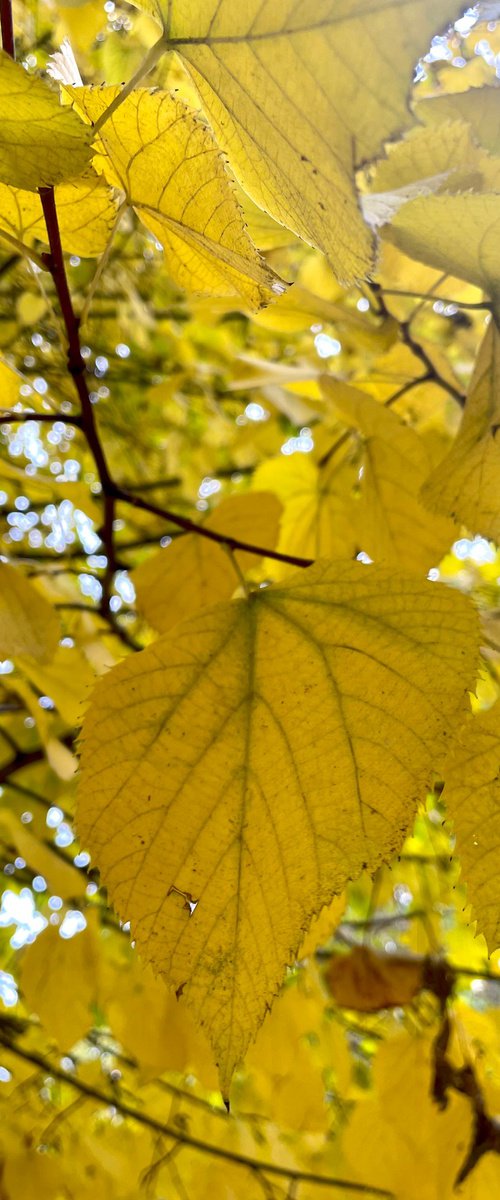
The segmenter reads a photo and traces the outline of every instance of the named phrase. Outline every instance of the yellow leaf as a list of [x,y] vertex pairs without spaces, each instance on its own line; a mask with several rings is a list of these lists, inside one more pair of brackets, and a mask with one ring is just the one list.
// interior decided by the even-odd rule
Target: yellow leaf
[[[61,184],[54,191],[60,232],[63,249],[69,253],[85,257],[97,256],[103,253],[116,217],[116,204],[111,190],[100,177],[92,176],[88,179]],[[35,239],[47,243],[47,235],[39,196],[35,193],[0,183],[0,227],[30,246]]]
[[52,847],[51,843],[33,834],[29,827],[20,822],[12,811],[4,807],[0,815],[0,835],[6,844],[15,848],[16,853],[22,857],[34,873],[43,876],[51,893],[66,899],[74,898],[84,892],[86,880],[74,866],[70,860],[64,861],[60,854],[57,846]]
[[8,410],[12,409],[19,400],[19,391],[20,387],[26,380],[4,361],[0,359],[0,409]]
[[484,933],[491,951],[500,945],[500,887],[498,867],[498,858],[500,850],[500,707],[497,703],[493,708],[469,719],[444,771],[445,785],[443,796],[448,814],[453,821],[457,844],[457,853],[462,865],[462,878],[467,887],[469,900],[478,923],[478,931]]
[[406,254],[446,273],[458,276],[486,290],[495,301],[499,295],[500,261],[500,204],[497,192],[480,191],[480,193],[466,192],[462,194],[420,197],[404,205],[393,219],[390,225],[384,226],[384,236]]
[[323,975],[328,991],[339,1006],[362,1012],[373,1012],[386,1008],[408,1005],[425,985],[424,980],[425,959],[415,961],[408,957],[377,953],[364,946],[357,946],[348,954],[333,955]]
[[127,945],[119,959],[108,964],[106,973],[103,977],[102,1004],[113,1033],[128,1054],[134,1058],[142,1079],[153,1079],[167,1071],[176,1071],[184,1074],[193,1071],[206,1087],[217,1088],[217,1077],[208,1043],[188,1010],[178,1000],[174,992],[166,986],[163,980],[155,978],[150,967],[141,962],[136,953]]
[[58,94],[39,78],[31,75],[9,57],[4,51],[0,51],[0,98],[2,117],[0,128],[0,180],[7,184],[32,191],[41,186],[51,186],[80,175],[89,162],[92,134],[70,109],[60,106]]
[[31,583],[21,575],[18,568],[0,562],[0,658],[4,660],[10,657],[27,654],[38,660],[47,660],[54,656],[59,636],[59,620],[56,613],[52,607]]
[[[356,531],[353,525],[350,492],[357,478],[357,471],[348,463],[339,465],[334,459],[324,467],[318,467],[307,454],[297,453],[269,460],[260,465],[254,473],[254,483],[257,488],[273,490],[284,506],[278,550],[282,553],[313,559],[323,556],[347,558],[358,551]],[[290,567],[279,563],[272,563],[273,578],[278,578],[290,573]]]
[[491,320],[479,350],[460,429],[446,457],[441,461],[423,487],[422,499],[434,511],[444,513],[461,522],[472,532],[500,541],[500,444],[498,438],[500,430],[500,333],[495,323]]
[[139,950],[186,999],[213,1044],[225,1089],[298,947],[307,920],[367,864],[372,869],[400,844],[432,764],[436,760],[475,676],[476,618],[468,599],[454,591],[372,567],[324,561],[281,586],[258,590],[247,599],[206,609],[112,671],[99,682],[84,725],[78,823],[80,837],[100,866],[102,878],[121,917],[130,919]]
[[[150,624],[162,634],[174,624],[203,607],[231,597],[240,583],[236,569],[227,550],[217,543],[195,534],[187,534],[178,538],[170,545],[141,564],[133,574],[139,605]],[[276,545],[281,507],[276,497],[268,493],[250,493],[243,496],[234,496],[224,500],[205,522],[206,527],[218,532],[271,549]],[[237,551],[235,557],[240,570],[244,572],[259,563],[259,556]]]
[[463,1193],[454,1191],[454,1182],[466,1155],[472,1136],[471,1106],[467,1097],[451,1092],[446,1110],[441,1113],[431,1095],[433,1072],[433,1042],[431,1033],[410,1037],[402,1033],[384,1041],[377,1054],[372,1086],[359,1101],[342,1135],[341,1147],[344,1157],[343,1175],[365,1183],[368,1189],[375,1182],[399,1200],[449,1200]]
[[55,1038],[60,1048],[67,1051],[93,1026],[92,1005],[97,1001],[98,975],[98,946],[94,922],[88,918],[87,926],[70,938],[61,937],[59,928],[49,925],[23,953],[20,971],[22,991],[28,1011],[36,1013],[49,1035]]
[[[138,89],[129,96],[102,128],[98,139],[105,156],[97,160],[110,182],[122,189],[144,223],[160,241],[166,253],[169,272],[182,287],[209,295],[235,296],[252,307],[258,308],[285,290],[285,286],[265,263],[249,238],[231,180],[213,136],[194,111],[168,93]],[[72,99],[80,110],[94,123],[120,91],[116,88],[71,88]]]
[[359,499],[352,502],[353,520],[358,532],[360,546],[376,561],[383,561],[427,573],[430,567],[437,565],[453,540],[455,531],[453,521],[440,517],[433,517],[424,507],[419,498],[419,492],[431,466],[425,444],[415,431],[388,408],[361,391],[338,384],[327,376],[322,377],[322,386],[341,418],[358,430],[363,438],[363,473],[359,487]]
[[88,699],[95,678],[93,670],[81,651],[75,647],[59,646],[51,662],[47,665],[24,659],[20,659],[18,664],[25,674],[41,693],[51,698],[64,721],[71,727],[81,725],[84,707]]
[[476,140],[485,148],[495,154],[500,154],[500,90],[497,85],[470,88],[466,91],[452,95],[441,95],[422,101],[417,107],[418,117],[431,123],[445,121],[453,121],[458,118],[470,126]]
[[[183,57],[197,85],[203,105],[220,145],[226,150],[238,179],[254,200],[280,222],[326,253],[340,278],[348,282],[366,275],[372,263],[371,237],[359,214],[354,183],[355,164],[373,157],[385,139],[410,124],[407,97],[412,70],[419,52],[425,53],[432,32],[459,12],[457,3],[420,0],[403,4],[386,0],[359,6],[358,0],[318,0],[248,0],[243,4],[221,4],[219,0],[176,0],[156,6],[165,15],[167,43]],[[364,59],[370,71],[359,70]]]

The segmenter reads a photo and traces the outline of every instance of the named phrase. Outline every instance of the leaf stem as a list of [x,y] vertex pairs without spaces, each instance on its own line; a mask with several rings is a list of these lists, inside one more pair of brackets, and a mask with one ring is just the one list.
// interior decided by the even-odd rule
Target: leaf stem
[[155,67],[162,56],[169,49],[163,36],[150,48],[139,68],[123,87],[108,107],[95,123],[93,127],[95,133],[99,132],[103,126],[123,103],[131,93]]

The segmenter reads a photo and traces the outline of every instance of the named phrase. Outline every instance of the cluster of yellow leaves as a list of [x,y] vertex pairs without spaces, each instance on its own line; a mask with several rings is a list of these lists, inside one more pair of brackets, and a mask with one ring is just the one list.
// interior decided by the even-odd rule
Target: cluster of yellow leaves
[[[241,1193],[241,1157],[252,1160],[260,1137],[275,1167],[310,1170],[387,1189],[401,1200],[450,1197],[474,1129],[468,1097],[456,1094],[439,1116],[431,1092],[434,1049],[430,1037],[385,1039],[365,1095],[352,1085],[352,1057],[324,1002],[365,1015],[419,1004],[425,981],[422,956],[394,957],[362,947],[332,960],[321,977],[294,973],[267,1019],[263,1020],[287,973],[337,922],[346,885],[398,853],[434,775],[440,775],[474,914],[492,949],[500,934],[499,708],[469,716],[467,694],[475,688],[481,637],[466,581],[451,589],[427,580],[461,530],[500,542],[499,497],[500,144],[495,85],[424,98],[412,113],[407,102],[414,62],[461,6],[448,0],[244,0],[140,0],[162,31],[146,62],[157,65],[160,88],[63,85],[62,92],[0,54],[0,237],[29,257],[46,239],[40,190],[53,185],[63,249],[100,262],[87,294],[91,304],[112,258],[122,220],[164,255],[165,268],[153,300],[171,306],[174,368],[156,387],[161,420],[171,425],[163,463],[181,464],[182,512],[216,446],[240,393],[255,395],[273,431],[242,427],[233,464],[252,471],[249,489],[231,493],[189,526],[162,549],[132,558],[142,650],[117,663],[116,632],[105,606],[71,617],[78,647],[60,645],[61,620],[53,605],[78,609],[67,583],[30,581],[19,564],[0,563],[0,660],[15,660],[6,712],[26,711],[44,753],[53,799],[72,808],[75,757],[66,743],[83,722],[77,829],[121,921],[129,922],[143,964],[114,930],[112,952],[75,867],[7,810],[0,823],[1,842],[47,881],[53,893],[87,911],[86,930],[67,940],[52,922],[24,952],[20,972],[24,1019],[38,1021],[50,1044],[67,1053],[91,1035],[111,1037],[109,1056],[129,1056],[146,1110],[158,1110],[158,1075],[195,1072],[209,1091],[220,1085],[237,1118],[220,1133],[220,1112],[179,1113],[153,1150],[138,1138],[135,1178],[126,1173],[128,1147],[109,1121],[102,1168],[99,1121],[87,1133],[76,1182],[67,1171],[71,1129],[62,1155],[6,1154],[2,1185],[7,1200],[35,1196],[37,1166],[48,1197],[97,1195],[128,1200],[143,1188],[232,1197]],[[479,316],[454,355],[413,336],[407,298],[441,289],[489,305],[487,326]],[[346,339],[339,373],[287,360],[287,339],[324,325]],[[223,320],[268,306],[248,335],[278,350],[237,354]],[[149,299],[130,286],[138,346],[159,363],[167,338],[154,348]],[[499,1168],[490,1155],[464,1183],[465,1200],[494,1193]],[[309,453],[289,453],[276,436],[301,423],[314,426]],[[186,1134],[229,1154],[223,1163],[177,1153]],[[325,1088],[352,1110],[329,1144]],[[19,404],[21,377],[1,361],[2,408]],[[306,243],[322,252],[343,284],[367,281],[357,309]],[[93,465],[72,498],[100,526],[100,501],[88,493]],[[179,288],[210,299],[210,311],[195,300],[179,338]],[[268,1120],[323,1137],[290,1148]],[[192,422],[189,469],[176,452],[182,422]],[[101,435],[121,421],[130,439],[127,410],[103,410]],[[40,506],[56,485],[41,474],[30,482]],[[7,460],[0,477],[17,486],[25,473]],[[445,405],[460,400],[467,387],[460,431]],[[7,717],[4,752],[22,761]],[[261,1194],[261,1177],[249,1166],[248,1197]],[[108,346],[122,343],[123,301]],[[197,364],[209,347],[217,384]],[[469,363],[480,343],[469,388],[460,349]],[[498,694],[498,656],[492,655],[492,700]],[[200,392],[210,414],[199,436]],[[136,511],[135,535],[145,532],[145,513]],[[248,1115],[264,1122],[254,1137]],[[48,695],[56,715],[39,705]]]

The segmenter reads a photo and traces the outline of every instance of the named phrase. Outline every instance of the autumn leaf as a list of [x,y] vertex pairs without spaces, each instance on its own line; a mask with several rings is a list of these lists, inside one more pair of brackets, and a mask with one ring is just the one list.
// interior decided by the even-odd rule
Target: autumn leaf
[[[116,206],[111,189],[107,187],[102,179],[92,177],[59,185],[55,191],[63,249],[69,253],[86,257],[98,256],[103,253],[116,218]],[[19,239],[26,245],[30,245],[36,240],[46,241],[46,232],[40,199],[36,193],[0,184],[0,228]]]
[[374,952],[367,947],[355,947],[347,954],[333,955],[323,974],[324,983],[337,1005],[361,1012],[372,1012],[396,1006],[401,1007],[410,1003],[425,985],[425,960],[416,961],[408,956],[385,956]]
[[46,660],[51,658],[56,650],[60,627],[56,612],[39,591],[13,567],[0,562],[0,658],[4,660],[10,656],[29,655],[36,659]]
[[[105,154],[96,160],[109,182],[122,189],[145,225],[154,233],[166,252],[170,272],[180,285],[204,294],[237,296],[255,309],[285,291],[286,285],[273,274],[250,241],[229,175],[214,138],[196,113],[170,94],[141,89],[131,94],[106,122],[99,135],[99,143]],[[116,88],[82,89],[70,89],[76,107],[94,123],[119,94]]]
[[90,160],[91,133],[69,109],[61,107],[58,96],[47,84],[12,61],[4,51],[0,51],[0,95],[2,107],[2,119],[0,131],[0,180],[9,185],[34,191],[39,187],[57,184],[77,176],[83,172]]
[[500,935],[500,892],[498,880],[498,858],[500,842],[500,712],[497,704],[491,710],[470,717],[445,767],[445,786],[443,794],[448,815],[452,819],[468,897],[473,906],[473,913],[478,922],[478,930],[484,933],[492,950],[497,946]]
[[500,426],[500,334],[495,322],[491,320],[479,350],[460,429],[447,455],[436,468],[423,487],[422,498],[432,510],[449,515],[456,521],[461,521],[471,531],[496,540],[500,539],[500,507],[498,484],[500,468],[500,451],[497,445],[497,433]]
[[[121,665],[100,683],[84,726],[78,823],[81,837],[99,861],[104,881],[122,918],[131,920],[139,950],[185,997],[214,1046],[224,1089],[258,1027],[309,918],[368,863],[371,869],[400,844],[427,775],[474,675],[475,620],[466,599],[431,585],[360,566],[322,562],[283,586],[261,590],[244,601],[217,606],[182,624],[140,655]],[[461,665],[455,659],[459,631]]]
[[362,476],[359,486],[359,499],[352,502],[353,525],[358,532],[359,546],[376,561],[387,562],[426,573],[430,567],[437,564],[453,539],[454,527],[452,521],[431,517],[418,497],[430,466],[426,445],[415,431],[388,408],[358,390],[339,387],[327,376],[322,376],[322,386],[342,420],[358,431],[363,440]]
[[[162,634],[179,621],[200,609],[221,600],[229,599],[240,585],[239,571],[243,572],[257,565],[261,556],[244,552],[236,553],[234,564],[228,547],[195,534],[187,534],[178,538],[169,546],[154,555],[138,567],[133,576],[140,608],[153,627]],[[234,496],[222,501],[204,523],[208,529],[271,549],[276,545],[281,507],[276,497],[268,493],[253,493],[243,496]]]
[[[357,479],[356,469],[348,462],[339,464],[335,455],[322,467],[315,464],[308,455],[296,455],[267,460],[254,472],[254,484],[260,490],[273,489],[284,509],[280,525],[279,552],[283,554],[296,554],[307,560],[325,556],[345,558],[358,551],[357,531],[354,527],[349,494]],[[273,563],[273,578],[290,574],[290,566]]]

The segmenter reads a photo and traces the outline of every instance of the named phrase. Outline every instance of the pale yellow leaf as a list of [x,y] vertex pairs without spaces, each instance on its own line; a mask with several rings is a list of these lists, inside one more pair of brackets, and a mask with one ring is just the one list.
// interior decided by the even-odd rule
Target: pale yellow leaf
[[[323,556],[345,558],[354,556],[360,548],[353,521],[350,494],[357,480],[357,470],[349,463],[338,464],[334,459],[324,467],[318,467],[309,454],[298,453],[269,460],[258,467],[254,474],[255,488],[274,490],[284,508],[278,545],[279,552],[313,560]],[[276,562],[272,564],[273,578],[280,578],[290,573],[290,566]]]
[[500,333],[495,323],[491,320],[479,350],[460,429],[448,453],[431,474],[422,491],[423,501],[434,511],[444,513],[461,522],[473,533],[479,533],[498,542],[500,537]]
[[66,899],[77,897],[85,891],[86,880],[70,860],[64,861],[57,846],[52,846],[50,839],[51,831],[47,830],[47,841],[35,835],[28,826],[19,821],[11,810],[4,807],[0,814],[0,835],[4,843],[15,850],[14,856],[19,855],[24,859],[33,873],[43,876],[51,893]]
[[0,563],[0,658],[4,660],[26,654],[43,661],[52,658],[56,650],[60,629],[58,615],[41,594],[21,573],[19,568]]
[[498,865],[500,852],[500,707],[497,703],[491,710],[470,717],[444,771],[445,785],[443,796],[448,814],[452,820],[457,841],[456,850],[462,865],[462,880],[467,886],[468,897],[478,922],[478,932],[484,933],[491,951],[500,945],[500,881]]
[[418,497],[431,466],[425,444],[415,431],[390,409],[359,390],[339,385],[328,376],[323,376],[322,387],[343,420],[359,431],[363,440],[363,472],[359,486],[359,497],[352,502],[353,518],[361,548],[374,559],[427,573],[431,566],[436,566],[453,540],[456,530],[451,520],[430,514]]
[[[133,574],[139,606],[149,622],[159,632],[164,633],[174,624],[203,607],[231,597],[240,584],[238,572],[227,549],[215,542],[195,534],[185,534],[140,565]],[[204,523],[209,529],[272,550],[276,545],[281,507],[276,497],[269,493],[250,493],[243,496],[233,496],[223,501]],[[237,551],[235,556],[239,569],[243,572],[258,564],[259,556]]]
[[[84,257],[98,256],[104,252],[116,215],[116,205],[112,191],[101,178],[91,175],[89,179],[60,184],[55,190],[55,199],[62,245],[66,252]],[[29,246],[37,239],[47,243],[47,236],[40,198],[36,193],[0,183],[0,227]]]
[[[129,96],[101,129],[98,144],[105,153],[97,161],[109,181],[121,188],[145,225],[155,234],[165,251],[169,272],[182,287],[209,295],[235,296],[255,309],[283,292],[286,286],[267,266],[248,236],[232,182],[213,136],[196,112],[168,93],[138,89]],[[71,88],[72,99],[81,112],[95,122],[120,91],[115,88]]]
[[20,64],[16,64],[4,51],[0,51],[0,102],[2,118],[0,125],[0,181],[13,186],[34,191],[41,186],[51,186],[76,177],[83,172],[90,160],[92,133],[71,110],[61,106],[57,92],[41,79],[28,73]]
[[469,125],[478,143],[494,154],[500,154],[500,87],[498,82],[490,86],[476,87],[451,95],[442,94],[423,101],[417,106],[418,117],[430,123],[452,121],[458,118]]
[[61,937],[59,928],[49,925],[23,953],[20,973],[23,996],[29,1012],[36,1013],[48,1034],[56,1040],[61,1050],[70,1050],[74,1043],[86,1034],[94,1022],[92,1006],[97,1000],[99,955],[95,922],[87,916],[87,927],[70,938]]
[[123,662],[99,682],[83,728],[78,834],[100,866],[104,883],[122,919],[130,919],[139,951],[184,997],[213,1044],[225,1089],[297,949],[308,919],[366,865],[372,869],[400,845],[424,785],[474,682],[477,647],[476,617],[467,597],[438,585],[359,564],[322,562],[296,575],[286,585],[258,590],[247,599],[218,605],[187,620],[139,654]]
[[181,55],[195,81],[207,116],[243,187],[262,208],[307,241],[325,251],[340,278],[348,282],[366,275],[372,263],[371,238],[358,209],[354,180],[355,165],[374,156],[386,138],[412,123],[406,101],[417,56],[426,52],[432,33],[459,13],[459,6],[447,0],[372,0],[364,5],[354,0],[249,0],[236,4],[230,0],[172,0],[156,7],[165,18],[167,43]]
[[486,290],[495,301],[500,297],[500,195],[495,191],[467,192],[461,194],[420,197],[404,205],[388,225],[384,227],[384,236],[406,254],[448,274],[455,275]]
[[88,700],[95,676],[90,664],[78,648],[59,646],[49,665],[23,658],[19,659],[18,664],[24,673],[42,694],[51,698],[64,721],[71,727],[81,725],[84,708]]
[[20,386],[27,381],[10,366],[0,358],[0,409],[11,410],[19,400],[19,392]]

